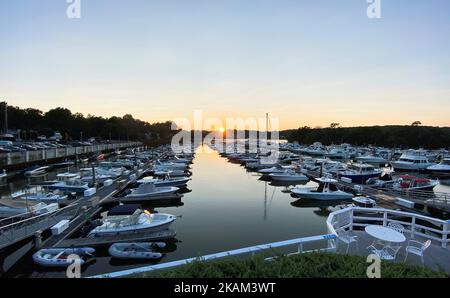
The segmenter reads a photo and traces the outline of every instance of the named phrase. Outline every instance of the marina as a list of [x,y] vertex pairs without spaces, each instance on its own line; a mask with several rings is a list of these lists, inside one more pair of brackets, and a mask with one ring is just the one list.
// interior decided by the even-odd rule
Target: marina
[[[188,159],[175,155],[167,145],[152,149],[137,148],[126,155],[128,159],[142,158],[142,162],[134,162],[134,168],[114,177],[103,181],[92,194],[80,195],[66,206],[55,211],[21,220],[4,219],[1,227],[3,251],[7,252],[9,247],[25,241],[29,249],[19,257],[12,253],[2,260],[4,276],[32,276],[62,277],[66,272],[61,269],[44,270],[42,266],[33,262],[32,255],[41,249],[53,250],[76,247],[93,247],[95,251],[83,267],[83,276],[92,276],[137,269],[149,262],[162,264],[230,249],[303,237],[327,234],[327,219],[331,214],[352,206],[397,210],[425,216],[432,216],[430,209],[438,210],[439,217],[448,220],[449,187],[440,183],[427,190],[412,190],[405,191],[400,188],[374,188],[360,179],[355,184],[346,174],[346,159],[336,162],[320,157],[315,150],[312,159],[308,155],[289,148],[290,143],[281,143],[281,154],[291,154],[289,159],[280,158],[280,164],[261,164],[257,155],[247,153],[228,157],[209,146],[193,146],[196,154],[189,155]],[[146,251],[138,247],[140,242],[153,243],[159,241],[166,244],[156,251],[148,251],[148,257],[133,259],[129,257],[112,258],[108,251],[112,244],[123,243],[133,248],[138,256]],[[165,216],[174,216],[169,229],[165,226],[160,229],[139,230],[139,226],[145,227],[145,218],[151,216]],[[75,174],[78,168],[73,165],[66,169],[48,171],[46,181],[59,177],[81,178]],[[120,155],[111,157],[108,162],[100,161],[99,165],[128,165]],[[128,200],[129,194],[139,186],[147,186],[141,198]],[[186,177],[170,178],[171,171],[185,171]],[[441,235],[441,246],[446,248],[448,240],[448,232]],[[20,179],[7,185],[11,189],[23,184]],[[45,232],[58,226],[64,227],[59,233]],[[174,193],[153,192],[164,188],[173,189]],[[123,245],[113,249],[114,254],[122,254]],[[262,165],[256,167],[248,163],[249,159]],[[314,248],[314,243],[304,242],[305,246]],[[404,180],[408,177],[402,172],[398,177]],[[154,186],[158,182],[165,183],[170,186]],[[341,249],[334,243],[329,249]],[[33,179],[24,175],[27,184]],[[161,172],[167,173],[154,179]],[[178,183],[180,188],[169,185]],[[103,230],[108,232],[104,234],[97,234]],[[375,176],[366,176],[368,181]],[[376,172],[381,175],[383,168]],[[334,166],[325,167],[327,163]],[[9,233],[14,236],[5,237]]]

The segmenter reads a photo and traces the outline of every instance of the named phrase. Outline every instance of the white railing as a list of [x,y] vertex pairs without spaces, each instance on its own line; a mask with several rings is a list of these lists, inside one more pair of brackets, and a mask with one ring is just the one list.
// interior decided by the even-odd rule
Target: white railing
[[398,223],[405,226],[405,232],[413,239],[418,236],[437,242],[445,249],[450,241],[448,236],[450,233],[450,221],[442,220],[418,214],[388,209],[376,208],[348,207],[330,214],[327,220],[327,226],[329,234],[336,234],[342,230],[352,230],[364,227],[370,225],[379,225],[386,226],[390,223]]
[[42,214],[29,218],[25,219],[0,227],[0,249],[15,243],[26,238],[33,236],[36,231],[41,230],[47,229],[49,228],[63,219],[69,219],[74,217],[79,211],[79,204],[72,204],[60,209]]
[[246,254],[253,254],[272,249],[276,249],[296,245],[298,249],[297,251],[289,254],[288,255],[298,254],[308,252],[304,250],[304,244],[322,241],[327,241],[327,248],[317,249],[320,251],[335,251],[336,247],[335,244],[336,234],[326,234],[317,236],[299,238],[283,241],[249,247],[233,250],[197,257],[148,266],[110,273],[93,276],[90,278],[111,278],[127,276],[135,274],[140,274],[156,270],[177,267],[177,266],[186,265],[195,261],[206,261]]

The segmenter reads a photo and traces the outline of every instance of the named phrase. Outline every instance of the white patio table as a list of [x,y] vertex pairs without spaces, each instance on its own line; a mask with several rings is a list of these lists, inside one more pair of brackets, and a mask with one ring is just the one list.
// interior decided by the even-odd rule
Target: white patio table
[[[401,233],[397,231],[387,227],[376,225],[370,225],[365,228],[366,232],[373,237],[378,239],[386,243],[383,249],[379,250],[374,247],[375,242],[371,245],[374,249],[372,252],[378,255],[383,259],[388,260],[394,260],[398,251],[401,247],[391,247],[391,243],[401,243],[406,241],[406,237]],[[385,250],[385,248],[391,248],[391,251]]]
[[401,243],[405,241],[406,241],[406,237],[403,234],[392,229],[387,227],[376,225],[370,225],[365,228],[366,232],[373,237],[386,242],[391,243]]

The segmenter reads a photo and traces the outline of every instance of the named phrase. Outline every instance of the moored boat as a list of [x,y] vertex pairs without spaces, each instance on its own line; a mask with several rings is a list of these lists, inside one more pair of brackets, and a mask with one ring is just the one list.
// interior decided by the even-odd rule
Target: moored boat
[[90,256],[95,252],[95,248],[85,247],[80,248],[60,248],[42,249],[33,254],[33,261],[37,264],[41,266],[48,267],[67,267],[78,260],[74,258],[70,258],[71,255],[75,255],[79,257],[78,259],[81,265],[85,263],[83,257]]
[[433,165],[428,167],[427,170],[431,172],[433,176],[445,178],[450,177],[450,157],[445,157],[447,158],[443,158],[441,162],[439,164]]
[[307,176],[301,173],[296,172],[292,170],[287,170],[281,173],[273,173],[268,175],[272,180],[277,181],[291,182],[295,181],[297,182],[304,181],[308,181],[309,179]]
[[158,259],[162,257],[162,253],[155,251],[155,249],[160,249],[165,247],[167,245],[163,242],[145,242],[139,243],[115,243],[110,246],[108,250],[109,253],[112,257],[120,259]]
[[88,233],[88,237],[95,237],[113,235],[126,234],[143,231],[154,232],[165,230],[176,220],[176,216],[170,214],[154,213],[150,213],[141,209],[139,205],[131,204],[133,205],[120,205],[113,208],[107,214],[101,221],[101,225],[96,227]]
[[351,194],[338,189],[335,184],[338,181],[333,179],[327,178],[318,178],[319,185],[317,188],[297,187],[294,188],[290,191],[301,198],[320,200],[341,200],[352,199],[354,196]]
[[180,188],[172,186],[162,187],[156,187],[152,181],[148,183],[142,183],[136,188],[131,190],[130,194],[125,195],[125,199],[131,199],[148,200],[159,197],[163,196],[172,195],[176,193]]

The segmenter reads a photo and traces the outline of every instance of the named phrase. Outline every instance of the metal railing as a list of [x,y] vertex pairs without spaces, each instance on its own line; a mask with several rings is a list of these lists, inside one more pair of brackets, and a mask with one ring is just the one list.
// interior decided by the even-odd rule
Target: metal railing
[[362,228],[369,225],[379,225],[386,226],[390,223],[399,223],[406,227],[404,232],[409,234],[412,240],[417,236],[419,236],[437,242],[445,249],[450,241],[448,236],[450,232],[449,228],[450,222],[418,214],[388,209],[374,208],[350,207],[338,211],[332,212],[327,219],[327,224],[328,232],[337,235],[340,230],[352,230],[355,228]]
[[336,234],[326,234],[317,236],[299,238],[283,241],[249,247],[227,251],[208,255],[180,260],[154,265],[137,268],[116,272],[91,276],[91,278],[108,278],[121,277],[135,274],[139,274],[161,269],[171,268],[183,265],[186,265],[195,261],[206,261],[235,256],[247,254],[252,254],[273,249],[277,249],[295,245],[298,248],[297,251],[287,255],[299,254],[307,252],[303,248],[304,244],[322,241],[327,241],[327,247],[317,250],[324,251],[335,251],[336,247],[335,244]]
[[75,203],[55,211],[45,213],[29,218],[25,219],[6,225],[0,227],[0,249],[6,247],[24,239],[33,236],[36,231],[47,229],[64,219],[70,219],[76,216],[80,210],[80,205]]

